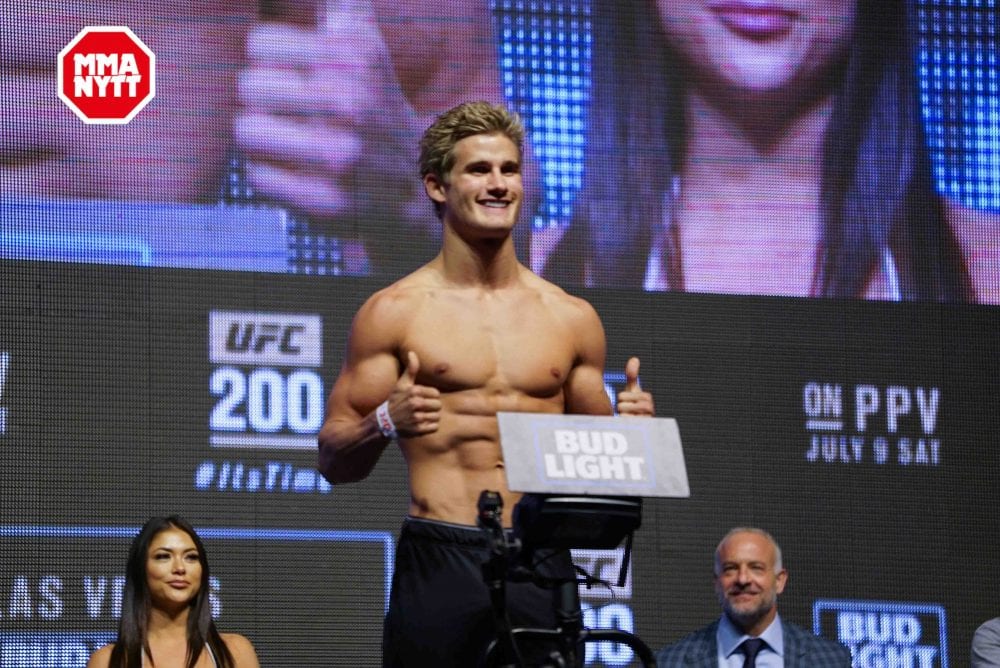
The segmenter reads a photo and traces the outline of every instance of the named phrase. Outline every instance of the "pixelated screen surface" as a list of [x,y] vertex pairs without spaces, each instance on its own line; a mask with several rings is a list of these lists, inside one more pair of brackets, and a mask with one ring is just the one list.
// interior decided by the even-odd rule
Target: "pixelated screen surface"
[[[31,3],[13,4],[5,19],[10,55],[5,108],[16,121],[5,130],[3,258],[397,278],[431,256],[440,231],[417,179],[416,139],[437,113],[468,98],[504,101],[523,116],[529,133],[526,163],[532,193],[523,210],[522,252],[534,269],[568,284],[653,290],[996,303],[1000,299],[996,272],[1000,186],[996,7],[992,1],[844,2],[773,8],[772,16],[733,13],[697,3],[507,0],[468,0],[442,8],[428,2],[223,3],[195,10],[170,4],[155,13],[124,3],[45,10]],[[79,31],[95,24],[127,25],[155,57],[155,90],[126,125],[87,125],[80,101],[98,98]],[[61,97],[53,75],[58,63],[66,63]]]
[[[581,590],[586,625],[635,631],[654,650],[719,617],[711,576],[712,550],[731,525],[764,525],[781,542],[791,581],[781,599],[782,617],[852,647],[856,666],[966,664],[972,631],[997,611],[986,586],[997,558],[997,335],[1000,323],[1000,164],[996,4],[990,0],[727,3],[638,0],[282,1],[254,3],[0,2],[3,43],[0,285],[0,666],[79,666],[118,629],[127,547],[146,518],[179,512],[200,530],[212,568],[211,601],[218,626],[251,637],[265,666],[379,665],[382,619],[401,519],[407,511],[406,465],[397,449],[388,449],[369,479],[333,486],[316,471],[316,439],[353,316],[368,295],[434,257],[442,229],[419,179],[417,140],[436,115],[465,99],[504,102],[521,114],[527,129],[523,174],[528,190],[515,243],[530,268],[594,303],[609,337],[605,384],[620,390],[625,360],[636,354],[660,414],[679,420],[692,497],[646,500],[626,585]],[[128,122],[85,123],[102,88],[129,96],[129,77],[153,77],[144,61],[86,59],[87,26],[127,26],[155,57],[155,88]],[[609,581],[618,579],[620,549],[576,551],[575,561]],[[629,648],[608,643],[588,648],[587,665],[630,665]]]

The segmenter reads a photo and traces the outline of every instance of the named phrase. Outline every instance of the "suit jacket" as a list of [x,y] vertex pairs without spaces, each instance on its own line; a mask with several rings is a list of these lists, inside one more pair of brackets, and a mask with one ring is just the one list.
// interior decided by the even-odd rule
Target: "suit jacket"
[[[848,648],[835,641],[814,635],[805,630],[782,619],[782,626],[784,649],[784,664],[786,668],[850,668],[852,659]],[[718,662],[716,637],[719,621],[717,620],[711,624],[694,632],[675,643],[662,648],[657,656],[657,668],[718,668]]]
[[1000,616],[984,623],[978,628],[973,637],[971,649],[971,668],[995,668],[1000,666]]

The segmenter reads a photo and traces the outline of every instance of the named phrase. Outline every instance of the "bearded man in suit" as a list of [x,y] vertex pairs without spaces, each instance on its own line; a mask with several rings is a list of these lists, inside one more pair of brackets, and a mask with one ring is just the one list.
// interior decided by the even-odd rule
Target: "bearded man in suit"
[[788,575],[783,566],[780,547],[769,533],[760,528],[740,527],[729,531],[715,550],[714,584],[723,612],[720,619],[661,650],[657,656],[659,668],[680,668],[696,666],[702,668],[850,668],[852,654],[846,647],[834,641],[816,636],[801,628],[781,619],[777,610],[777,599],[785,587]]

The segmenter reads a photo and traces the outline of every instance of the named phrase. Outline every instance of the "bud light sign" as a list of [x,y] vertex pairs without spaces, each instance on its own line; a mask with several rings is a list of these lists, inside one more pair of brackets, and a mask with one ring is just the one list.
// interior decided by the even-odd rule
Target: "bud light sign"
[[854,668],[887,668],[896,666],[910,668],[948,668],[945,613],[941,605],[887,601],[817,600],[814,604],[814,632],[825,637],[834,638],[851,649]]

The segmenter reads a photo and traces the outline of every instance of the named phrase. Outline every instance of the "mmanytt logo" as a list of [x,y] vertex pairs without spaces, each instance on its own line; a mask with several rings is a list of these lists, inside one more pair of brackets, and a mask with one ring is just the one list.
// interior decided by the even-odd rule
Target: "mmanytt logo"
[[[811,462],[896,464],[902,466],[936,466],[941,463],[942,445],[936,431],[941,401],[941,390],[936,387],[860,384],[852,387],[837,383],[810,381],[803,386],[802,404],[809,441],[804,457]],[[847,400],[853,400],[853,406],[844,406]],[[853,414],[848,414],[847,408],[853,408]]]
[[57,62],[57,76],[58,96],[85,124],[125,124],[132,120],[155,96],[156,55],[126,26],[90,26],[82,29],[59,54]]
[[851,649],[854,668],[883,668],[890,666],[921,668],[948,668],[945,609],[940,605],[889,601],[821,600],[814,602],[813,613],[814,632],[818,635],[834,638]]

